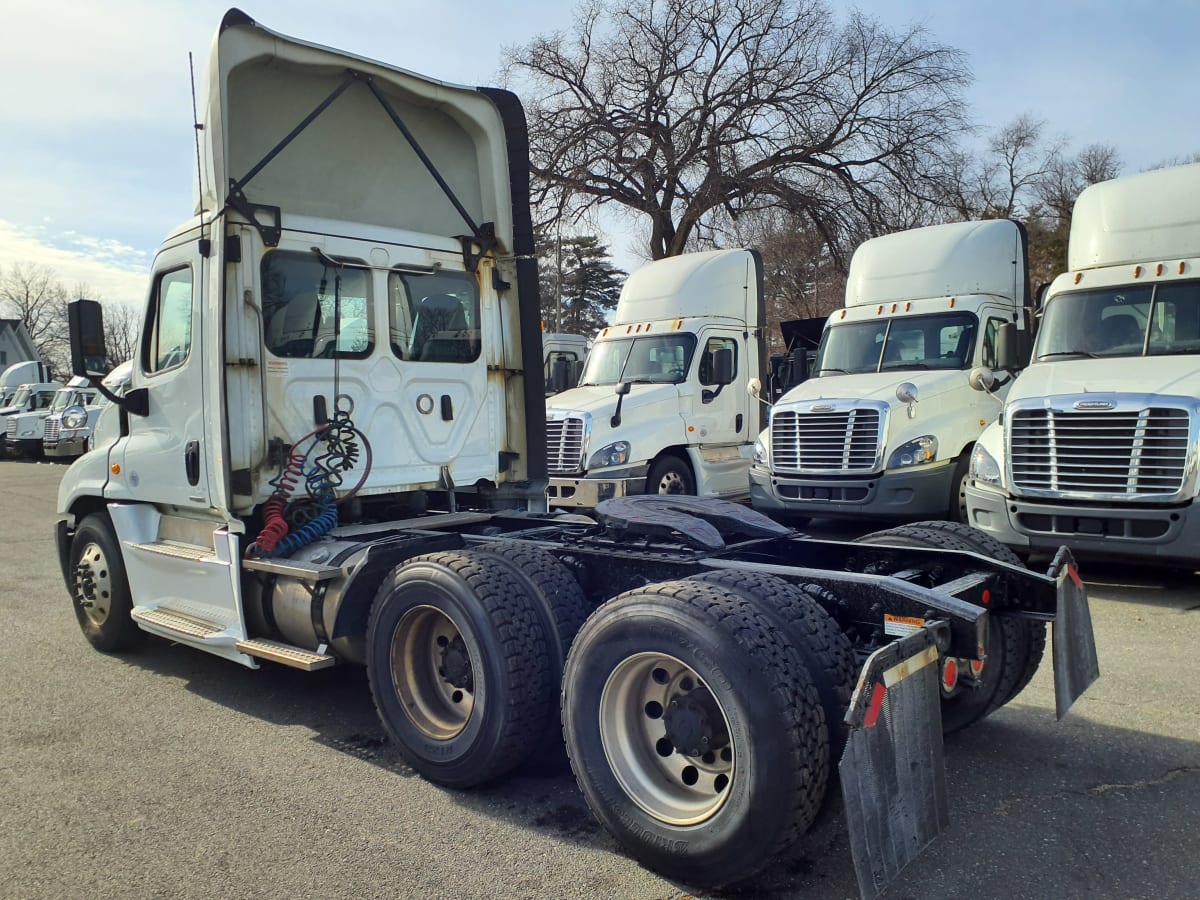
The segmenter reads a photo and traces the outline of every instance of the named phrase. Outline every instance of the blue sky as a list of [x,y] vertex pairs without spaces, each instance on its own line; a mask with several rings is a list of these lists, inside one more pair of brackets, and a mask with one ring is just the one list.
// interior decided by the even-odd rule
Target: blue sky
[[[154,250],[164,232],[191,214],[195,158],[186,54],[192,51],[201,83],[212,35],[228,4],[209,0],[116,0],[88,5],[71,0],[0,1],[6,40],[0,64],[0,263],[35,262],[51,266],[68,287],[83,281],[105,299],[140,303]],[[1074,150],[1098,141],[1116,146],[1126,173],[1200,151],[1200,126],[1193,108],[1200,71],[1193,37],[1200,32],[1200,3],[1172,0],[1146,4],[1060,0],[989,2],[970,0],[865,0],[855,5],[896,29],[920,22],[937,40],[964,50],[976,81],[967,93],[973,117],[984,135],[1026,111],[1049,122],[1049,133],[1065,136]],[[241,8],[273,30],[396,64],[449,82],[494,84],[505,46],[523,43],[539,32],[569,28],[574,11],[570,3],[445,0],[321,3],[310,0],[248,0]],[[624,232],[607,235],[621,265],[630,268],[638,261],[627,254],[637,222],[622,218]]]

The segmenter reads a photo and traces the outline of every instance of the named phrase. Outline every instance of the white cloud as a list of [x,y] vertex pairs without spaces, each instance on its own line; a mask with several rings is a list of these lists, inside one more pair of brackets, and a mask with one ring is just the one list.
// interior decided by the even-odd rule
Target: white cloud
[[73,232],[55,232],[47,227],[23,228],[0,219],[0,262],[6,265],[17,263],[46,266],[69,291],[81,284],[87,285],[96,298],[139,305],[145,296],[151,254],[117,241],[77,234]]

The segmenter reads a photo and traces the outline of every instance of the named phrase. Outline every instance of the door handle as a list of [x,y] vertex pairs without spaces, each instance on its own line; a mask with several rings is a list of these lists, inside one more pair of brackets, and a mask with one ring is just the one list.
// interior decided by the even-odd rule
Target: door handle
[[185,467],[187,478],[189,485],[194,486],[198,485],[200,474],[200,465],[199,440],[192,440],[186,446],[184,455],[185,459]]

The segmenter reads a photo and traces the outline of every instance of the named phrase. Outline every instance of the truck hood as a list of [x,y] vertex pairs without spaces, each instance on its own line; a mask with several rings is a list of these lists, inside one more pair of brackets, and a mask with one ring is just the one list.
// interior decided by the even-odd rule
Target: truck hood
[[1008,402],[1033,398],[1086,393],[1109,394],[1127,393],[1195,396],[1200,395],[1200,356],[1163,356],[1151,360],[1141,357],[1066,360],[1033,364],[1021,373],[1008,395]]
[[[589,413],[595,417],[610,417],[616,408],[617,397],[614,385],[590,385],[574,388],[546,399],[547,410],[562,410]],[[636,410],[643,410],[661,403],[670,404],[672,411],[677,413],[679,392],[675,384],[634,384],[629,394],[625,396],[621,407],[623,416]]]
[[844,375],[828,375],[810,379],[793,388],[780,399],[779,404],[784,404],[822,399],[858,399],[880,401],[893,405],[898,404],[895,387],[904,382],[910,382],[918,388],[918,402],[931,400],[954,389],[963,387],[967,382],[967,372],[960,370],[933,371],[929,370],[897,370],[893,371]]

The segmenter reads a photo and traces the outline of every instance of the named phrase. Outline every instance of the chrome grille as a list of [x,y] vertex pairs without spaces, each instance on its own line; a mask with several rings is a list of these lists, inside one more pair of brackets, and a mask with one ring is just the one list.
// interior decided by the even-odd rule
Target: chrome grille
[[11,440],[16,438],[17,428],[16,416],[9,416],[7,420],[6,429],[6,437]]
[[1139,410],[1068,412],[1042,409],[1014,411],[1011,418],[1009,455],[1014,488],[1023,491],[1090,494],[1171,495],[1183,488],[1190,442],[1190,419],[1186,409],[1148,408]]
[[772,471],[819,473],[871,472],[877,468],[881,426],[880,410],[875,409],[853,408],[839,411],[817,412],[784,410],[776,412],[771,421],[771,451]]
[[60,425],[61,421],[57,416],[47,417],[45,424],[44,439],[45,443],[54,443],[58,441],[60,433]]
[[565,475],[581,473],[583,466],[584,421],[580,418],[566,418],[564,419],[548,419],[546,423],[546,442],[548,472],[552,475]]

